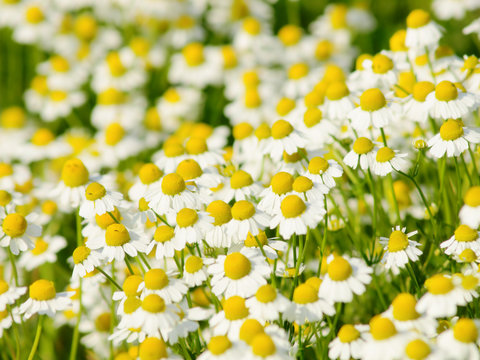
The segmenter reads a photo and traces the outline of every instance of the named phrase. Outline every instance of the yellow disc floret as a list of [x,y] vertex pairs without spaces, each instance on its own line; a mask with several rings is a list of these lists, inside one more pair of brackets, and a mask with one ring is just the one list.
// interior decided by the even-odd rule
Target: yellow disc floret
[[258,334],[252,339],[250,344],[252,349],[253,354],[264,358],[269,356],[275,354],[276,350],[276,347],[271,337],[263,332]]
[[88,182],[89,177],[89,173],[87,169],[81,160],[75,158],[66,161],[63,167],[62,171],[61,178],[66,186],[71,187],[76,187],[84,185]]
[[408,293],[401,293],[393,300],[392,304],[393,312],[393,316],[396,320],[403,321],[408,321],[416,319],[420,316],[415,309],[416,303],[414,296]]
[[370,332],[372,336],[376,340],[384,340],[389,338],[393,336],[397,333],[396,329],[393,323],[390,319],[383,317],[379,316],[375,316],[370,322]]
[[446,294],[453,290],[454,286],[452,279],[445,276],[441,274],[437,274],[425,280],[425,286],[430,293],[436,295],[441,295]]
[[158,338],[154,337],[149,337],[151,338],[147,338],[140,344],[138,352],[138,356],[140,360],[158,360],[163,359],[168,357],[167,351],[167,347],[164,341]]
[[43,146],[47,145],[52,142],[55,138],[55,136],[49,129],[43,128],[39,128],[33,135],[31,140],[32,144],[36,145],[37,146]]
[[144,281],[142,277],[139,275],[129,275],[125,280],[122,287],[123,290],[126,296],[135,296],[139,295],[138,286]]
[[354,152],[360,155],[368,153],[373,150],[374,146],[373,142],[369,139],[365,137],[360,137],[355,140],[353,147]]
[[150,294],[145,297],[142,302],[142,309],[148,312],[153,313],[160,313],[164,311],[166,307],[165,303],[163,299],[163,298],[156,294]]
[[164,194],[172,196],[177,195],[184,191],[186,187],[184,179],[179,175],[176,173],[166,174],[162,181],[161,187]]
[[188,257],[185,262],[185,271],[191,274],[195,273],[200,270],[203,266],[203,261],[201,257],[196,256],[192,255],[193,256]]
[[94,201],[103,198],[106,194],[106,190],[104,186],[99,183],[95,182],[94,182],[90,184],[86,187],[85,194],[87,200]]
[[474,186],[467,190],[467,191],[463,199],[464,199],[465,204],[470,207],[476,207],[480,206],[480,186]]
[[293,190],[299,193],[304,193],[313,188],[313,181],[308,178],[304,176],[298,176],[294,181],[292,187]]
[[115,223],[108,226],[106,230],[105,237],[105,241],[108,246],[122,246],[130,241],[130,235],[126,227],[122,224]]
[[350,93],[348,88],[344,81],[335,81],[330,84],[327,88],[326,92],[326,96],[329,100],[333,101],[342,99]]
[[404,250],[408,247],[409,244],[407,235],[403,232],[399,230],[394,230],[391,234],[389,238],[388,247],[388,251],[392,252],[396,252]]
[[18,213],[9,213],[4,219],[2,225],[2,229],[4,233],[12,238],[19,237],[24,234],[26,230],[28,225],[26,220],[24,216]]
[[253,184],[253,180],[250,174],[245,171],[241,170],[237,170],[232,176],[230,180],[230,185],[232,189],[239,189]]
[[248,201],[246,200],[240,200],[235,203],[232,207],[231,212],[233,219],[241,221],[246,220],[250,218],[254,215],[256,211],[254,205]]
[[221,200],[215,200],[208,205],[206,210],[214,219],[214,225],[219,226],[229,222],[232,218],[231,208],[228,204]]
[[294,129],[293,128],[293,127],[288,121],[284,120],[277,120],[272,126],[271,132],[271,136],[275,139],[281,139],[286,137],[292,133]]
[[300,197],[296,195],[287,195],[282,201],[280,206],[282,214],[286,218],[292,218],[297,217],[304,213],[306,209],[306,205],[304,201]]
[[349,324],[344,324],[340,329],[337,336],[342,343],[349,343],[353,341],[358,339],[360,336],[360,332],[353,325]]
[[464,133],[463,126],[463,122],[460,120],[449,119],[443,123],[440,129],[440,137],[445,141],[452,141],[457,139],[461,137]]
[[269,284],[262,285],[264,286],[259,287],[255,295],[255,296],[257,300],[258,301],[262,303],[269,303],[275,300],[277,296],[277,292],[273,286]]
[[291,79],[296,80],[300,79],[304,77],[308,74],[309,70],[309,66],[305,63],[298,63],[291,65],[288,71],[288,78]]
[[166,225],[162,225],[156,228],[154,235],[154,240],[157,242],[163,243],[172,239],[174,235],[174,229]]
[[191,159],[186,159],[182,161],[181,161],[177,167],[176,172],[178,174],[186,181],[198,178],[200,176],[204,173],[203,172],[199,164],[195,160]]
[[428,81],[421,81],[414,84],[413,89],[413,97],[416,101],[420,102],[424,102],[428,94],[435,90],[435,85],[432,83]]
[[29,295],[31,299],[40,301],[44,301],[54,299],[56,295],[55,287],[53,282],[45,279],[39,279],[29,286]]
[[192,209],[188,208],[182,208],[177,214],[176,218],[176,222],[179,227],[188,227],[192,226],[196,223],[198,219],[198,215],[196,211]]
[[151,269],[146,272],[144,277],[145,279],[145,286],[147,289],[154,290],[159,290],[165,288],[169,283],[169,279],[167,275],[164,270],[159,268],[154,268],[156,269]]
[[231,279],[236,280],[240,279],[244,277],[250,273],[251,267],[251,263],[246,256],[239,252],[234,252],[226,256],[224,263],[224,269],[225,275]]
[[105,143],[110,146],[113,146],[120,142],[123,138],[125,134],[125,130],[121,124],[115,122],[111,124],[105,129]]
[[430,17],[429,13],[424,10],[420,9],[416,9],[411,12],[410,13],[407,17],[406,21],[407,25],[407,27],[412,28],[419,28],[424,26],[430,22]]
[[455,100],[458,96],[458,90],[454,83],[451,82],[447,80],[444,80],[437,84],[435,88],[435,97],[440,101],[448,101]]
[[307,284],[300,284],[295,288],[293,296],[293,301],[298,304],[306,304],[316,302],[318,299],[318,291],[313,287]]
[[249,312],[245,304],[245,299],[239,296],[233,296],[226,299],[223,303],[223,309],[225,314],[225,318],[232,321],[242,319],[248,316]]
[[204,49],[202,44],[200,43],[195,42],[187,45],[182,49],[182,53],[187,64],[187,65],[192,67],[197,66],[203,63],[204,61]]
[[416,340],[411,341],[406,345],[405,352],[409,359],[416,360],[422,360],[426,358],[431,352],[430,346],[427,343],[420,339],[416,339]]
[[220,355],[224,353],[229,349],[231,348],[232,344],[228,338],[227,336],[213,336],[210,340],[207,346],[208,350],[214,355]]
[[456,229],[454,233],[455,237],[456,240],[460,242],[470,242],[474,241],[478,239],[478,232],[467,225],[462,224]]
[[340,256],[336,256],[328,265],[327,271],[330,278],[334,281],[343,281],[349,278],[352,273],[352,268],[350,264],[347,260]]
[[362,110],[370,112],[376,111],[382,108],[386,105],[386,100],[383,94],[380,89],[376,88],[372,88],[364,91],[360,97],[360,105]]
[[373,57],[372,64],[372,69],[374,73],[380,74],[384,74],[393,69],[393,63],[391,59],[387,56],[383,54],[378,54]]
[[478,329],[475,323],[472,319],[462,318],[461,317],[453,327],[453,334],[456,340],[465,343],[475,343],[478,339]]

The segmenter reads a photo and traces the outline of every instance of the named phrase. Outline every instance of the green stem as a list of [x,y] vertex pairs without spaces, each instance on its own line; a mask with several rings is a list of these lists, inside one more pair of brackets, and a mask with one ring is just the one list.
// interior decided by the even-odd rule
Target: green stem
[[128,269],[131,275],[134,275],[134,272],[131,264],[130,261],[129,261],[127,256],[125,256],[125,262]]
[[324,199],[324,203],[326,214],[325,212],[324,221],[324,230],[320,251],[320,256],[319,263],[317,271],[317,277],[319,277],[320,276],[323,259],[325,246],[326,246],[326,242],[328,229],[328,216],[327,201],[325,197]]
[[16,346],[16,355],[15,359],[20,359],[20,339],[17,325],[14,319],[13,313],[10,305],[7,305],[7,308],[10,314],[11,319],[12,321],[12,325],[14,333]]
[[80,278],[79,287],[79,309],[73,334],[71,351],[69,359],[71,360],[75,360],[77,356],[78,345],[79,341],[79,334],[80,336],[79,326],[81,319],[83,307],[82,302],[82,278]]
[[143,253],[140,253],[139,251],[138,255],[143,262],[149,271],[151,268],[151,267],[148,262],[146,258]]
[[32,346],[30,353],[28,357],[28,360],[33,360],[34,357],[37,350],[43,325],[44,315],[40,315],[38,320],[36,333],[33,345]]
[[8,253],[12,268],[12,274],[14,278],[15,284],[18,288],[19,284],[18,279],[18,274],[15,262],[15,259],[10,247],[7,247]]
[[113,213],[109,211],[110,212],[107,212],[111,218],[116,222],[114,223],[120,223],[113,214]]
[[397,223],[400,224],[401,224],[401,217],[399,209],[398,201],[397,201],[394,189],[394,186],[392,174],[388,174],[388,179],[392,195],[394,206],[397,218]]
[[112,284],[116,287],[121,291],[123,291],[122,287],[109,275],[102,269],[98,267],[97,266],[97,270],[103,274],[111,283]]
[[83,245],[82,236],[81,230],[82,230],[81,224],[81,220],[82,220],[79,214],[79,207],[76,212],[76,234],[77,246],[81,246]]

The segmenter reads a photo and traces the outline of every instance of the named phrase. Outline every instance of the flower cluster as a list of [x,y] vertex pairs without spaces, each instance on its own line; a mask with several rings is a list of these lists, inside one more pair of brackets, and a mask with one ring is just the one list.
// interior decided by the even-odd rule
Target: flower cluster
[[[480,128],[480,61],[475,55],[458,57],[449,46],[439,45],[444,29],[426,10],[411,10],[405,27],[391,35],[389,49],[375,54],[359,54],[355,39],[376,28],[376,18],[365,8],[331,4],[307,28],[288,23],[273,32],[275,1],[249,0],[159,0],[126,1],[10,0],[0,3],[0,28],[12,35],[11,48],[27,45],[43,56],[33,64],[31,81],[23,92],[24,106],[7,106],[0,113],[0,340],[16,359],[28,348],[33,359],[44,327],[51,337],[62,325],[74,329],[68,351],[72,360],[86,351],[91,358],[124,360],[189,359],[238,359],[275,360],[299,358],[364,359],[480,359],[480,315],[478,307],[480,280]],[[453,12],[442,11],[454,0],[434,0],[438,19],[459,18],[480,7],[475,1],[457,1]],[[463,30],[480,36],[478,19]],[[28,319],[37,315],[37,332]]]

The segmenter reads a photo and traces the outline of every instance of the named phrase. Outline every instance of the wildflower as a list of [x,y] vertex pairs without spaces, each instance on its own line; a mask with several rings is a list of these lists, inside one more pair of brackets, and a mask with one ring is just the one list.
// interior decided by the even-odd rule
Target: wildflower
[[32,237],[37,237],[41,236],[42,228],[33,222],[36,217],[34,213],[30,214],[26,217],[19,213],[11,213],[7,214],[3,214],[2,225],[0,232],[2,240],[0,242],[0,246],[5,247],[9,247],[14,255],[18,255],[21,251],[23,252],[34,248],[34,242],[32,241]]
[[449,157],[458,156],[468,149],[471,143],[475,144],[480,143],[480,134],[475,130],[465,127],[462,120],[447,119],[442,125],[440,129],[440,133],[436,135],[427,142],[430,148],[430,154],[436,158],[442,158],[445,154]]
[[386,262],[385,269],[392,269],[394,274],[398,274],[400,268],[404,268],[409,261],[413,262],[418,261],[422,251],[418,249],[419,243],[408,238],[415,235],[419,232],[415,231],[409,233],[405,233],[406,228],[401,228],[398,226],[392,230],[392,232],[389,238],[380,237],[380,243],[385,246],[385,252],[381,262]]
[[465,194],[464,199],[464,204],[460,210],[459,215],[460,219],[462,223],[467,225],[474,229],[478,228],[480,225],[480,186],[472,186]]
[[73,293],[67,292],[57,293],[53,282],[41,279],[36,281],[29,286],[29,297],[25,302],[20,305],[20,314],[24,314],[26,319],[30,318],[35,313],[48,315],[49,317],[53,317],[57,311],[61,311],[65,310],[71,305],[71,301],[70,297]]

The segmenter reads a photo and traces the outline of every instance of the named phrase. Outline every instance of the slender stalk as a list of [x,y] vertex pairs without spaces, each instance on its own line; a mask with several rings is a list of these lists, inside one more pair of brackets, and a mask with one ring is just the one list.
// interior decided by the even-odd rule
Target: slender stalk
[[323,237],[320,249],[320,256],[319,263],[317,271],[317,277],[320,276],[323,259],[324,251],[326,243],[328,228],[328,217],[327,202],[325,197],[324,202],[325,210],[326,212],[324,218],[324,230]]
[[14,333],[16,346],[16,350],[15,355],[16,353],[16,359],[20,359],[20,341],[18,329],[17,325],[14,319],[13,313],[10,305],[7,305],[8,313],[9,311],[12,322],[12,325]]
[[33,345],[32,346],[30,353],[28,357],[28,360],[33,360],[38,347],[39,342],[41,333],[42,331],[43,323],[44,319],[44,315],[39,315],[39,319],[38,320],[36,333]]
[[134,275],[134,271],[130,262],[127,257],[126,255],[125,258],[125,262],[128,269],[131,275]]
[[123,290],[121,286],[109,275],[102,269],[98,267],[97,266],[97,270],[103,274],[110,282],[112,284],[121,291]]
[[79,304],[79,309],[73,334],[71,351],[69,359],[71,360],[75,360],[77,358],[77,354],[79,339],[80,332],[79,329],[79,325],[81,320],[83,308],[82,301],[82,278],[80,278],[79,287],[79,299],[78,297]]
[[119,223],[119,222],[113,214],[113,213],[109,211],[110,212],[107,212],[112,219],[117,223]]
[[15,259],[10,247],[7,247],[9,258],[12,268],[12,274],[14,278],[15,284],[18,288],[19,284],[18,279],[18,274],[15,262]]

